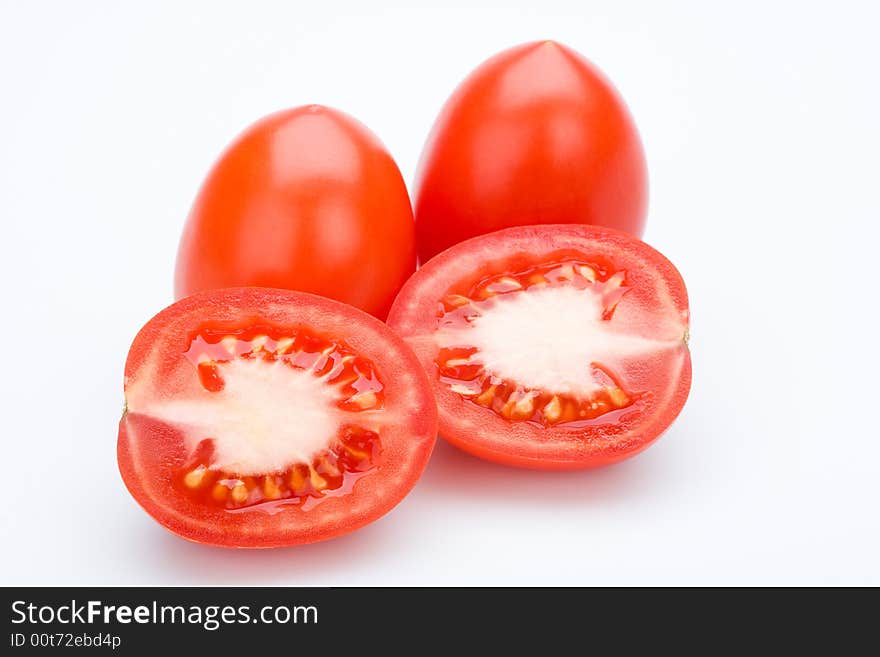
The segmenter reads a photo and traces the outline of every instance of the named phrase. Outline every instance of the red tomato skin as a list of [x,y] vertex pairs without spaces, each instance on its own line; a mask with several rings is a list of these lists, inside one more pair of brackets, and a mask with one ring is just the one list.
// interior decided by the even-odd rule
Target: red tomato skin
[[437,412],[430,386],[411,350],[387,325],[353,307],[307,293],[261,288],[231,288],[197,293],[175,303],[161,311],[144,326],[134,340],[125,365],[125,392],[140,383],[147,372],[160,392],[178,375],[174,373],[198,323],[230,325],[239,322],[265,321],[271,324],[297,322],[306,327],[318,326],[345,336],[345,343],[384,369],[387,408],[400,399],[409,400],[408,412],[383,436],[383,459],[379,472],[359,479],[347,495],[326,499],[308,513],[293,507],[271,514],[256,510],[243,514],[198,505],[172,491],[169,463],[183,447],[177,429],[139,413],[127,403],[118,427],[117,460],[123,482],[135,500],[151,517],[173,533],[189,541],[223,547],[266,548],[292,546],[332,539],[367,525],[393,509],[418,481],[431,455],[437,435]]
[[644,229],[648,192],[646,161],[637,129],[623,100],[603,74],[580,54],[551,40],[520,45],[496,54],[471,73],[454,92],[441,111],[424,148],[413,190],[419,255],[421,263],[452,245],[474,236],[517,225],[579,223],[612,227],[640,237]]
[[526,422],[511,422],[461,397],[440,381],[434,364],[435,344],[431,336],[436,324],[438,301],[455,281],[453,277],[472,278],[484,273],[487,263],[516,254],[542,255],[569,249],[580,249],[596,241],[617,248],[628,257],[649,262],[658,278],[667,286],[675,309],[686,325],[690,317],[686,287],[679,272],[664,256],[643,242],[617,230],[591,226],[563,225],[541,225],[510,228],[474,238],[454,246],[433,258],[416,272],[403,287],[389,313],[388,322],[415,351],[432,384],[437,402],[440,436],[460,449],[487,461],[509,466],[540,470],[570,470],[587,469],[614,464],[638,454],[658,439],[679,415],[689,395],[692,379],[692,365],[685,334],[678,350],[680,364],[676,370],[664,373],[665,398],[652,415],[589,431],[562,427],[540,428]]
[[232,143],[213,166],[197,196],[185,226],[178,251],[174,291],[178,299],[198,291],[223,287],[258,286],[300,290],[346,302],[383,319],[399,288],[415,268],[415,239],[412,209],[404,181],[394,160],[376,136],[357,120],[337,110],[318,105],[308,105],[274,113],[254,123]]

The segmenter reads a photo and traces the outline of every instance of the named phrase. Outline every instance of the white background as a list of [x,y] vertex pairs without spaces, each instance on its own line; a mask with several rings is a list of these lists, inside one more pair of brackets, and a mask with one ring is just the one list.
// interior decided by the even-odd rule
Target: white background
[[[880,449],[876,302],[880,169],[877,10],[872,2],[536,2],[506,3],[444,2],[442,8],[410,8],[406,2],[163,3],[0,2],[0,210],[2,255],[0,576],[1,584],[880,584]],[[677,264],[690,288],[694,387],[681,417],[659,443],[635,459],[604,470],[562,474],[512,470],[476,461],[441,442],[420,484],[394,512],[359,532],[324,544],[261,552],[232,551],[189,544],[161,529],[128,497],[116,469],[115,447],[126,351],[139,326],[171,300],[173,262],[181,227],[202,176],[225,144],[251,121],[275,109],[316,102],[343,108],[369,125],[389,147],[409,182],[430,124],[452,88],[485,57],[516,43],[552,37],[581,51],[601,67],[623,92],[642,132],[652,177],[648,240]]]

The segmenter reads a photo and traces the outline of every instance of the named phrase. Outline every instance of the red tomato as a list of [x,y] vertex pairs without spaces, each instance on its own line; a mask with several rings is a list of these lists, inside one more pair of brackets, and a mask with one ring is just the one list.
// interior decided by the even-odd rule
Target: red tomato
[[119,426],[118,461],[123,480],[134,498],[151,516],[175,534],[197,542],[234,547],[271,547],[319,541],[349,532],[378,518],[398,503],[414,485],[428,461],[436,436],[436,408],[430,387],[412,351],[385,324],[350,306],[305,293],[263,288],[233,288],[195,294],[171,305],[148,322],[134,340],[125,368],[126,409]]
[[382,144],[365,126],[340,111],[312,104],[272,114],[251,126],[226,150],[207,177],[197,197],[183,233],[177,258],[176,293],[177,299],[201,290],[238,286],[260,286],[293,289],[318,294],[352,304],[383,319],[399,288],[415,268],[415,242],[413,216],[406,188],[396,164]]
[[669,426],[685,404],[691,381],[691,364],[687,344],[689,315],[686,288],[676,268],[656,250],[622,232],[599,227],[576,225],[548,225],[510,228],[460,243],[427,262],[402,288],[387,321],[414,348],[433,385],[439,408],[440,434],[454,444],[482,458],[512,465],[545,469],[569,469],[611,464],[641,451]]
[[423,151],[414,191],[418,251],[422,262],[461,240],[510,226],[555,223],[577,223],[607,226],[642,236],[647,206],[647,175],[645,159],[638,133],[624,102],[601,72],[575,51],[551,41],[523,44],[498,54],[473,71],[455,91],[442,110]]

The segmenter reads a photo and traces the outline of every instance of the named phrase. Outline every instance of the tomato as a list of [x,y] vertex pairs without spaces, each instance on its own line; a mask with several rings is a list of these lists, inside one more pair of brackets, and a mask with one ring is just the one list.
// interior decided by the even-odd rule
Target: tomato
[[233,142],[213,167],[198,194],[184,230],[178,252],[175,283],[176,298],[207,289],[241,286],[264,286],[310,292],[352,304],[383,319],[399,288],[415,268],[415,234],[410,200],[398,167],[382,144],[365,126],[340,111],[312,104],[276,113],[257,121]]
[[504,464],[544,469],[567,469],[598,466],[620,461],[644,449],[668,427],[685,404],[691,381],[691,363],[687,346],[689,313],[686,289],[677,269],[652,247],[618,230],[582,225],[547,225],[511,228],[474,238],[452,247],[423,265],[400,291],[387,321],[415,350],[432,383],[438,403],[440,435],[471,454]]
[[474,236],[517,225],[579,223],[607,226],[642,236],[647,206],[647,170],[639,135],[624,102],[602,73],[575,51],[549,40],[517,46],[490,58],[467,77],[443,107],[423,151],[414,190],[417,241],[421,262],[454,244]]
[[271,547],[319,541],[349,532],[383,515],[399,502],[415,484],[430,457],[436,434],[436,408],[430,387],[412,351],[382,322],[352,307],[311,294],[264,288],[234,288],[197,293],[173,304],[151,319],[134,339],[125,368],[126,409],[119,425],[118,461],[123,480],[136,501],[157,521],[178,535],[196,542],[235,547]]

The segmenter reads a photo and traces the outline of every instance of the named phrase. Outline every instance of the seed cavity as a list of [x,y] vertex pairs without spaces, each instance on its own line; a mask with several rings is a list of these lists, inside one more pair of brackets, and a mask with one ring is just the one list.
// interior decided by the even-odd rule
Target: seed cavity
[[205,332],[195,337],[186,355],[196,366],[201,385],[210,392],[217,392],[224,389],[224,380],[219,366],[236,358],[263,360],[267,362],[281,362],[295,369],[306,370],[338,388],[341,403],[348,411],[371,410],[382,406],[384,402],[383,387],[372,365],[365,359],[357,357],[348,347],[301,332],[293,335],[275,337],[265,332],[253,333],[261,327],[234,335]]
[[536,290],[535,294],[548,294],[550,288],[564,288],[588,291],[587,302],[598,304],[594,321],[606,322],[612,319],[617,306],[628,290],[625,271],[616,271],[607,263],[562,259],[512,274],[493,275],[477,282],[466,291],[447,294],[441,301],[438,313],[438,331],[448,330],[460,340],[450,340],[453,344],[441,347],[435,360],[440,378],[452,392],[513,422],[527,421],[546,426],[564,425],[593,419],[606,413],[627,407],[635,401],[636,395],[626,392],[609,368],[594,362],[584,362],[582,378],[591,381],[582,392],[571,388],[566,392],[528,387],[513,379],[500,377],[488,368],[479,349],[467,344],[468,330],[487,313],[493,312],[499,300]]
[[[255,430],[253,444],[246,434],[235,438],[237,447],[229,453],[228,436],[210,433],[189,443],[192,451],[173,476],[173,484],[190,497],[204,504],[232,511],[272,502],[295,503],[309,509],[307,502],[350,490],[355,480],[377,468],[381,462],[381,439],[374,420],[359,422],[358,413],[380,411],[384,406],[384,387],[373,364],[353,351],[344,343],[327,340],[302,330],[281,332],[267,326],[253,326],[241,331],[203,331],[193,338],[185,355],[193,365],[201,388],[210,393],[219,393],[217,400],[234,393],[238,411],[243,415],[216,420],[214,430],[219,434],[226,427],[233,427],[235,432]],[[309,440],[313,447],[300,453],[307,456],[275,471],[259,472],[255,464],[261,449],[277,450],[271,443],[263,442],[277,424],[251,420],[240,389],[243,384],[263,403],[270,399],[272,409],[286,398],[278,392],[286,381],[311,381],[332,400],[327,408],[333,412],[350,413],[340,428],[330,428],[325,449],[320,441]],[[194,403],[211,403],[207,401],[191,401],[166,408],[154,408],[157,417],[178,418],[188,427],[202,427],[201,420],[193,422],[186,418],[203,418],[208,411],[194,410]],[[297,400],[297,390],[307,396],[312,389],[311,385],[290,387],[291,403]],[[215,411],[229,414],[231,407],[227,399]],[[290,368],[295,372],[283,376],[284,368]]]
[[218,392],[224,388],[224,382],[219,372],[216,362],[204,360],[197,365],[198,377],[203,387],[210,392]]
[[[378,433],[352,425],[342,428],[334,443],[309,463],[295,463],[284,472],[272,473],[260,477],[240,476],[234,473],[210,467],[213,445],[211,440],[203,441],[190,461],[181,471],[177,481],[188,494],[207,504],[231,510],[284,500],[299,504],[310,498],[320,498],[330,492],[342,489],[361,476],[375,469],[381,462],[381,445]],[[192,461],[203,461],[196,464]]]

